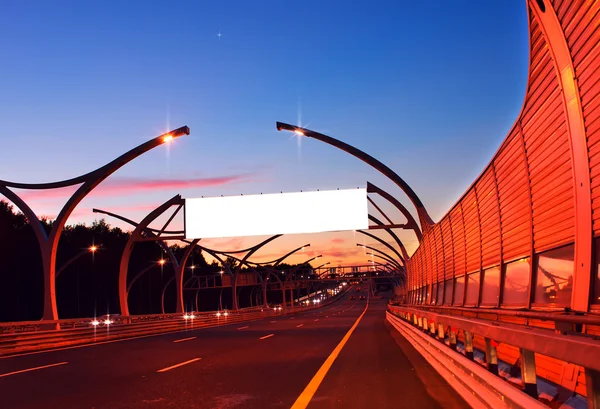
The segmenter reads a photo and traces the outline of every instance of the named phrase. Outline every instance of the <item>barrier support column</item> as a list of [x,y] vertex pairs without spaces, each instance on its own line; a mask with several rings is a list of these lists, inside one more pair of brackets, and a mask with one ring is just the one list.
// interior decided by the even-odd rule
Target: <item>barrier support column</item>
[[586,382],[586,390],[588,406],[588,409],[600,409],[600,372],[592,370],[585,368]]
[[464,331],[464,341],[465,355],[468,359],[472,360],[474,359],[473,346],[473,333],[468,331]]
[[456,328],[452,327],[451,328],[449,338],[450,348],[454,351],[458,350],[457,349],[457,332]]
[[498,365],[497,350],[496,348],[498,344],[495,341],[485,337],[486,349],[486,357],[487,367],[489,371],[495,375],[498,375]]
[[444,343],[445,341],[445,332],[443,324],[439,323],[438,324],[438,333],[437,337],[440,342]]
[[538,398],[537,383],[536,374],[535,357],[535,353],[531,351],[520,348],[520,356],[521,376],[523,384],[524,392],[536,399]]

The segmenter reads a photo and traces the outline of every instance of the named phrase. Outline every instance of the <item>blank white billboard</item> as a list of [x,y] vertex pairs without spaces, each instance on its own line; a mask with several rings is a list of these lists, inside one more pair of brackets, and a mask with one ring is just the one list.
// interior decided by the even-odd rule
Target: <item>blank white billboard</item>
[[345,190],[269,194],[185,199],[185,230],[187,239],[206,238],[218,238],[263,235],[312,233],[364,229],[368,229],[368,206],[366,189],[350,189]]

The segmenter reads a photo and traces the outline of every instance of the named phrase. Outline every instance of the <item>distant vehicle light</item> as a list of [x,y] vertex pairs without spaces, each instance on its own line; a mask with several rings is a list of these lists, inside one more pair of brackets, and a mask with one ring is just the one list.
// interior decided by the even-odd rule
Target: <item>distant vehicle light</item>
[[187,314],[184,314],[183,317],[186,321],[188,319],[191,317]]
[[216,314],[217,317],[220,317],[221,315],[220,311],[219,313],[218,311]]
[[92,326],[97,326],[101,323],[98,320],[94,319],[91,323]]
[[113,321],[109,319],[105,319],[107,320],[104,320],[104,324],[107,325],[109,325],[113,323]]
[[223,314],[224,316],[228,316],[229,314],[226,310]]

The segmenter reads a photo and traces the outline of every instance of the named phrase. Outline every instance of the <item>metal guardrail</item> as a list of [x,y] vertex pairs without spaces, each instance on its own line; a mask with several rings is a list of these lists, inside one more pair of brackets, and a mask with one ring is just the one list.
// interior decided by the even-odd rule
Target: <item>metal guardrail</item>
[[545,409],[547,406],[531,397],[522,393],[507,382],[502,381],[477,363],[471,361],[458,352],[452,350],[441,343],[436,341],[405,321],[388,312],[387,318],[391,325],[395,327],[431,365],[464,399],[472,408],[494,408]]
[[[388,313],[398,317],[436,339],[444,346],[447,342],[450,349],[456,351],[458,333],[462,330],[465,355],[468,359],[473,360],[473,339],[475,335],[484,338],[486,347],[484,351],[487,369],[494,374],[498,375],[498,360],[497,347],[501,342],[519,348],[522,380],[525,392],[531,396],[538,398],[535,353],[541,354],[585,368],[588,408],[600,408],[600,344],[600,340],[581,334],[569,333],[493,320],[457,315],[458,309],[437,307],[439,311],[419,306],[388,305]],[[516,311],[492,311],[497,314],[514,316],[518,314],[522,318],[528,318],[575,324],[594,322],[596,317],[565,315],[560,314]],[[482,311],[483,314],[490,314],[490,311]],[[476,312],[468,310],[472,314]]]

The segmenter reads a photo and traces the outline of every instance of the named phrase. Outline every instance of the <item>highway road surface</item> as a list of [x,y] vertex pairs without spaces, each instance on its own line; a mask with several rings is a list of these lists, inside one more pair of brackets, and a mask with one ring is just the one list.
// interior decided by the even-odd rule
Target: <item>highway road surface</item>
[[[104,344],[4,358],[0,358],[0,409],[68,408],[86,409],[155,408],[327,408],[467,408],[466,404],[385,320],[385,299],[369,298],[367,292],[352,289],[342,299],[331,305],[312,311],[220,327],[200,329]],[[358,300],[361,294],[369,300]]]

